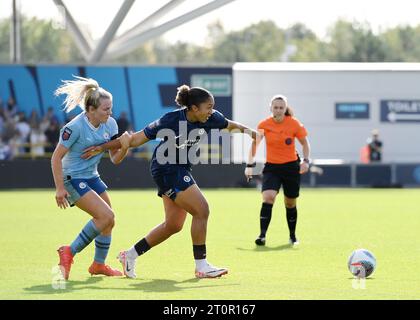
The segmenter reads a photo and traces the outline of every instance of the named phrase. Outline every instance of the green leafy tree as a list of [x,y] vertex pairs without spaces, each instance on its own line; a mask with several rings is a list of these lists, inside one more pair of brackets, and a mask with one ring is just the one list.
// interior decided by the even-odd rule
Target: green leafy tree
[[3,19],[1,20],[0,21],[0,63],[8,63],[10,60],[10,24],[9,20]]
[[338,20],[329,31],[330,40],[326,45],[326,56],[328,61],[345,62],[373,62],[384,61],[385,55],[385,49],[381,40],[374,35],[369,25],[356,22],[351,23],[343,20]]
[[263,21],[252,25],[241,30],[228,33],[224,36],[219,36],[214,45],[213,52],[213,61],[218,62],[227,62],[262,61],[279,61],[284,48],[284,35],[282,30],[278,28],[273,21]]
[[386,57],[385,58],[386,61],[404,62],[418,62],[420,59],[420,25],[414,28],[409,26],[402,26],[393,28],[386,31],[379,36],[385,48]]

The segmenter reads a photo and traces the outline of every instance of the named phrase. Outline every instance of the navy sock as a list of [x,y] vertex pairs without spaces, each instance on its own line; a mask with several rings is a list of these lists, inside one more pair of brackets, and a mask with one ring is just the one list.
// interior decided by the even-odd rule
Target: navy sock
[[204,244],[202,245],[193,245],[193,249],[194,259],[199,260],[206,259],[206,245]]
[[139,256],[143,254],[148,251],[151,247],[150,246],[147,242],[145,238],[142,239],[134,245],[134,247],[136,251]]

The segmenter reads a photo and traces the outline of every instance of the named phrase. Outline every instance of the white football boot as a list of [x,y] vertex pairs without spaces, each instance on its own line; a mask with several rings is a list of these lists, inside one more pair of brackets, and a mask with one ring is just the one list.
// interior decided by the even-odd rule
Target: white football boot
[[195,276],[198,278],[213,278],[220,277],[228,273],[228,269],[224,268],[220,268],[213,266],[210,264],[206,264],[204,267],[199,270],[196,269],[195,272]]
[[127,251],[122,251],[118,254],[117,258],[120,262],[122,264],[124,275],[129,278],[136,278],[135,268],[136,266],[136,259],[133,259],[129,257],[128,258]]

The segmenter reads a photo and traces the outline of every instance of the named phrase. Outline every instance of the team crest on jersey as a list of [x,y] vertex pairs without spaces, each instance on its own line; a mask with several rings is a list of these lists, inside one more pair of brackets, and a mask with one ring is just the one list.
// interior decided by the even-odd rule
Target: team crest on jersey
[[109,135],[106,131],[103,135],[104,139],[109,139]]
[[72,130],[69,128],[65,127],[62,134],[62,139],[66,141],[67,140],[69,139],[72,133]]
[[184,176],[183,180],[188,183],[189,182],[191,181],[191,178],[188,176]]
[[205,130],[201,128],[202,129],[199,129],[198,133],[200,134],[198,135],[203,135],[205,132]]

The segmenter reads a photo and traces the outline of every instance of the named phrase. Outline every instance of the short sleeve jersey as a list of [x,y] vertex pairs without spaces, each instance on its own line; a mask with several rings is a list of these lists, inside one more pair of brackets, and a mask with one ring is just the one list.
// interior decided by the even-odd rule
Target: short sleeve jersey
[[114,118],[110,117],[109,118],[106,123],[102,123],[96,128],[88,121],[85,111],[77,116],[60,130],[60,134],[59,143],[70,150],[65,155],[62,160],[63,172],[64,177],[68,175],[74,178],[91,178],[100,176],[97,170],[98,164],[103,155],[103,153],[97,155],[87,160],[81,158],[83,150],[91,146],[102,144],[109,141],[117,136],[118,132],[118,127]]
[[[165,114],[159,119],[153,122],[144,128],[144,133],[148,139],[152,140],[162,135],[163,139],[155,149],[152,157],[151,166],[152,175],[162,175],[171,171],[178,166],[183,166],[190,170],[191,164],[191,160],[189,156],[191,148],[197,148],[200,141],[204,134],[209,134],[211,129],[225,129],[228,125],[228,121],[223,114],[214,109],[212,114],[205,123],[188,121],[186,116],[187,108],[182,108]],[[166,135],[169,131],[174,136],[173,145],[167,145],[171,142]],[[159,156],[165,154],[165,159]],[[168,159],[172,159],[172,161],[165,161]]]
[[276,122],[273,117],[269,117],[261,121],[258,125],[258,129],[264,133],[267,149],[266,147],[267,158],[266,160],[268,163],[281,164],[298,160],[295,145],[295,138],[303,138],[307,136],[307,132],[304,126],[296,118],[289,116],[285,116],[282,122]]

